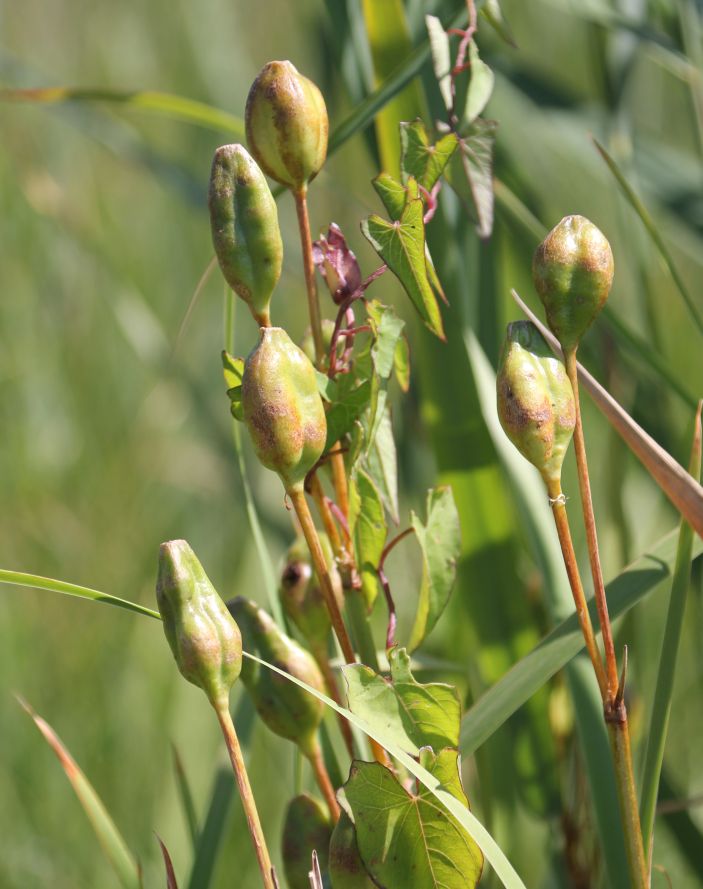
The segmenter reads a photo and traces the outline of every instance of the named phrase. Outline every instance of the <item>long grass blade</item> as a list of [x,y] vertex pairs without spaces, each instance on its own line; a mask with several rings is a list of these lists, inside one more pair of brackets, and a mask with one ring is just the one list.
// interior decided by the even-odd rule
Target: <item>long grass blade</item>
[[[578,369],[579,380],[599,409],[635,455],[642,463],[675,507],[692,526],[698,535],[703,537],[703,487],[650,436],[644,431],[614,398],[579,364]],[[557,340],[513,290],[512,295],[518,306],[538,328],[556,354],[562,356]]]
[[221,133],[226,132],[239,139],[245,139],[244,121],[236,116],[216,107],[178,95],[164,92],[144,90],[121,91],[98,88],[49,87],[28,89],[0,89],[0,101],[48,104],[57,104],[65,102],[104,102],[126,106],[133,109],[156,113],[177,120],[201,126]]
[[[670,717],[675,673],[691,571],[691,554],[693,543],[693,533],[690,525],[682,520],[679,536],[671,594],[660,655],[643,773],[640,811],[645,852],[649,855],[652,838],[656,803]],[[699,479],[701,472],[701,402],[696,413],[694,435],[689,471],[694,478]]]
[[627,181],[613,158],[604,147],[594,138],[593,140],[596,148],[605,162],[618,183],[625,197],[639,218],[656,247],[685,303],[687,308],[699,331],[703,334],[703,317],[699,312],[685,284],[663,239],[660,234],[657,226],[644,204]]
[[182,759],[175,744],[172,744],[172,752],[174,771],[175,777],[180,799],[191,840],[192,846],[196,847],[199,835],[199,828],[197,816],[190,786]]
[[56,579],[3,569],[0,569],[0,583],[3,583],[45,590],[86,599],[111,605],[160,620],[159,612],[133,602],[94,589],[81,586]]
[[18,701],[31,718],[58,758],[91,824],[104,853],[108,859],[123,889],[141,889],[142,884],[140,867],[137,862],[98,795],[69,752],[49,724],[32,709],[23,699],[18,697]]
[[[463,717],[460,747],[463,754],[468,755],[476,750],[547,681],[584,648],[584,642],[575,613],[552,630],[539,645],[517,663],[490,689],[478,701]],[[672,531],[636,560],[611,582],[605,586],[612,620],[622,615],[644,598],[672,574],[676,545],[676,532]],[[703,554],[703,541],[696,539],[693,545],[693,558]],[[595,627],[597,620],[595,603],[592,599],[588,604]]]

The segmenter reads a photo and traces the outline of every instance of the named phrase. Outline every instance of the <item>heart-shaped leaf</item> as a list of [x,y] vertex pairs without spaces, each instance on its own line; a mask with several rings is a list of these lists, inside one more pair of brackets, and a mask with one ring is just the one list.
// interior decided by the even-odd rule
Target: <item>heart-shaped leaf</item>
[[420,185],[428,191],[432,189],[440,177],[456,148],[458,143],[456,135],[451,132],[441,137],[435,145],[431,143],[423,120],[417,119],[409,123],[400,123],[401,151],[401,167],[404,183],[413,176]]

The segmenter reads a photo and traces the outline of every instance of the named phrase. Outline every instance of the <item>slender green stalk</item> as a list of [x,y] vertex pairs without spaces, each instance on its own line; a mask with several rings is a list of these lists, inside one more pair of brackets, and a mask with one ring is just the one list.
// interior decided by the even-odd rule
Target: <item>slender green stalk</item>
[[255,802],[235,728],[229,710],[228,706],[218,706],[213,703],[224,736],[241,799],[265,889],[277,889],[277,884]]
[[615,769],[616,785],[620,807],[632,889],[649,889],[649,877],[644,855],[632,763],[629,729],[625,705],[621,702],[621,713],[609,715],[606,720]]
[[[682,519],[680,530],[670,599],[660,657],[645,758],[640,809],[644,847],[649,863],[652,855],[654,817],[670,715],[675,670],[684,617],[686,599],[690,577],[693,537],[691,526]],[[701,410],[703,402],[699,402],[695,420],[694,436],[689,467],[689,473],[698,480],[701,474]]]

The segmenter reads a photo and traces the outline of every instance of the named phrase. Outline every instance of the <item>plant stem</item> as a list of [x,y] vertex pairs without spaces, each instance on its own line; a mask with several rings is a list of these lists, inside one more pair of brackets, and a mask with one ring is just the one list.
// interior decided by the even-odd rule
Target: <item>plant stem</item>
[[320,790],[326,801],[331,817],[335,823],[339,820],[340,814],[340,809],[338,805],[334,788],[325,765],[320,746],[317,742],[311,753],[307,754],[310,763],[317,783]]
[[308,302],[308,307],[315,352],[316,364],[320,369],[324,362],[325,352],[322,331],[320,310],[315,278],[315,267],[312,252],[312,244],[307,203],[307,186],[303,186],[299,191],[293,191],[298,221]]
[[593,509],[585,445],[580,408],[576,348],[564,353],[565,368],[573,389],[576,419],[574,434],[574,445],[582,506],[590,564],[596,602],[604,647],[609,702],[614,702],[618,694],[619,682],[617,663],[600,561],[595,519]]
[[606,722],[614,761],[617,791],[620,805],[632,889],[648,889],[649,885],[648,871],[645,860],[632,765],[632,759],[627,715],[624,701],[621,701],[617,710],[606,715]]
[[564,561],[575,604],[577,615],[586,644],[587,651],[593,665],[604,706],[608,699],[607,679],[593,629],[591,620],[579,572],[572,540],[568,518],[560,481],[549,480],[546,484]]
[[324,555],[313,519],[309,509],[302,484],[288,488],[287,493],[291,500],[312,557],[313,566],[318,576],[331,619],[334,631],[339,641],[344,657],[348,663],[354,663],[356,659],[353,648],[339,609]]
[[312,495],[329,540],[336,557],[341,557],[343,546],[336,524],[326,501],[324,491],[321,483],[315,472],[310,479],[310,490]]
[[276,880],[261,825],[252,790],[249,780],[235,728],[226,702],[219,705],[213,701],[214,707],[224,736],[248,825],[262,877],[265,889],[276,889]]
[[[675,670],[689,584],[693,533],[691,526],[682,519],[679,535],[671,593],[661,650],[642,780],[642,794],[640,809],[644,847],[647,860],[651,862],[652,840],[655,812],[665,745],[669,722]],[[699,402],[694,428],[694,436],[689,467],[690,474],[697,480],[701,476],[701,410],[703,402]]]

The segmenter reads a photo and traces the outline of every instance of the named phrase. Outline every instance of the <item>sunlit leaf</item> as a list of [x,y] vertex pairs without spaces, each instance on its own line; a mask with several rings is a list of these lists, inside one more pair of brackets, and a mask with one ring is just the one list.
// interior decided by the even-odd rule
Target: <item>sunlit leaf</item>
[[449,37],[437,16],[425,15],[425,21],[429,38],[433,69],[446,109],[451,110],[453,103],[451,80],[451,61]]
[[243,421],[243,410],[241,398],[242,386],[242,382],[245,364],[244,359],[239,358],[235,358],[224,349],[222,352],[222,360],[224,376],[227,387],[227,394],[230,401],[230,409],[233,417],[239,421]]
[[363,381],[357,386],[353,377],[348,374],[340,378],[341,384],[335,390],[335,399],[327,413],[327,436],[325,450],[329,449],[349,432],[368,405],[371,397],[371,383],[368,379]]
[[490,99],[494,88],[495,76],[491,69],[480,57],[477,45],[472,39],[469,46],[470,77],[462,119],[462,127],[470,126],[478,117],[484,109]]
[[398,278],[411,299],[415,307],[426,326],[440,339],[444,339],[444,332],[437,302],[428,278],[426,269],[423,214],[423,203],[420,199],[409,202],[406,206],[399,221],[390,222],[376,215],[369,216],[362,224],[362,230],[374,248]]
[[431,144],[424,122],[418,119],[408,123],[401,123],[400,128],[401,150],[401,169],[404,183],[412,175],[425,190],[430,191],[438,180],[457,147],[457,136],[453,133],[448,133],[441,137],[436,144]]
[[[390,771],[378,763],[357,762],[353,763],[348,781],[344,786],[349,813],[354,822],[358,848],[365,866],[374,879],[386,889],[407,889],[411,886],[421,886],[430,889],[472,889],[480,878],[483,863],[480,851],[444,808],[437,805],[424,787],[416,795],[407,792]],[[429,751],[420,761],[462,805],[467,805],[458,774],[456,752],[448,749],[435,758]]]
[[350,526],[353,530],[356,560],[360,574],[362,593],[368,610],[372,607],[380,587],[377,569],[384,546],[387,533],[387,529],[381,497],[375,485],[367,473],[362,470],[356,470],[350,482]]
[[371,444],[365,454],[364,466],[379,490],[385,507],[393,521],[397,524],[399,520],[398,496],[397,459],[396,448],[391,419],[390,405],[386,404],[385,410],[380,413],[375,435]]
[[407,393],[410,386],[410,349],[407,337],[404,334],[397,343],[394,358],[394,370],[397,381],[403,392]]
[[448,601],[456,576],[457,561],[461,551],[461,536],[459,518],[451,487],[441,487],[428,491],[425,524],[413,512],[411,520],[422,554],[423,568],[421,588],[415,619],[408,646],[411,651],[417,648],[434,627]]
[[391,218],[394,220],[400,219],[407,200],[407,191],[405,186],[388,173],[382,172],[376,178],[372,180],[372,185],[381,199],[386,210]]

